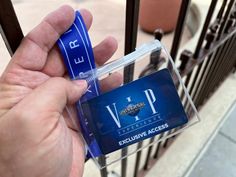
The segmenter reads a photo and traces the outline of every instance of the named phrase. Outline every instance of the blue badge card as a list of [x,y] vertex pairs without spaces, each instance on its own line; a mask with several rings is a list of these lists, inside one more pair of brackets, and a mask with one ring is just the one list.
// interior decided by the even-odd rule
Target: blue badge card
[[155,73],[132,82],[109,92],[82,103],[82,109],[89,122],[90,127],[96,139],[103,154],[106,154],[140,141],[154,136],[160,133],[182,125],[188,122],[188,120],[169,72],[168,69],[164,69]]

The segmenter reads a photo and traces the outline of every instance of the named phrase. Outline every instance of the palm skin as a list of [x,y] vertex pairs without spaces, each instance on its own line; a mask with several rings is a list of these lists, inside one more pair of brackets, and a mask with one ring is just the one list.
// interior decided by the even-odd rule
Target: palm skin
[[[0,79],[0,176],[9,177],[74,177],[82,176],[85,156],[84,148],[84,144],[78,132],[78,128],[74,126],[64,110],[66,105],[72,110],[72,115],[74,119],[75,116],[72,105],[85,93],[87,86],[86,81],[69,81],[64,78],[66,74],[64,65],[59,52],[55,44],[61,34],[67,30],[73,22],[74,18],[74,10],[68,6],[63,6],[50,14],[22,40],[21,44],[15,53],[6,69]],[[117,43],[113,38],[108,37],[93,49],[97,65],[103,65],[113,54],[117,48]],[[117,86],[121,83],[122,78],[117,74],[113,74],[102,81],[102,90],[108,90]],[[92,16],[87,10],[80,10],[88,29],[92,22]]]

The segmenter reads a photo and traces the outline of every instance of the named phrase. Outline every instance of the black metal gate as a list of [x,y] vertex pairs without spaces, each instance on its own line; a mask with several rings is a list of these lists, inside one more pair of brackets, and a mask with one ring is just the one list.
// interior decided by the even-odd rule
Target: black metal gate
[[[174,61],[180,60],[181,62],[178,69],[198,110],[211,95],[220,84],[236,67],[236,5],[235,0],[225,0],[218,2],[218,0],[212,0],[209,7],[207,15],[205,18],[204,24],[194,52],[184,50],[177,59],[177,56],[187,15],[191,1],[189,0],[182,0],[177,23],[170,53]],[[10,54],[12,55],[15,51],[23,37],[23,35],[12,5],[11,0],[0,0],[0,30]],[[145,162],[144,166],[140,166],[140,160],[142,155],[142,151],[136,152],[136,160],[133,169],[133,177],[145,176],[146,172],[150,169],[171,144],[175,140],[176,136],[151,146],[150,146],[145,156]],[[126,18],[125,41],[125,54],[133,52],[136,46],[139,9],[139,0],[126,0]],[[150,63],[141,74],[144,75],[149,72],[156,70],[161,63],[161,58],[157,55],[153,54],[150,59]],[[126,83],[133,80],[134,70],[134,64],[126,67],[124,71],[124,82]],[[121,168],[120,177],[127,177],[127,164],[129,159],[127,158],[121,160]],[[156,30],[154,35],[157,39],[161,40],[163,34],[161,30]],[[213,19],[213,14],[219,2],[220,6],[216,19]],[[101,170],[101,176],[106,177],[108,173],[106,168]],[[156,139],[160,138],[164,135],[162,134],[148,140],[152,143]],[[102,164],[106,163],[106,157],[101,157],[98,161]],[[125,156],[127,153],[127,148],[122,150],[121,156]],[[137,146],[138,149],[143,146],[142,141]],[[182,90],[181,99],[185,97]],[[187,108],[190,106],[186,103],[183,105]]]

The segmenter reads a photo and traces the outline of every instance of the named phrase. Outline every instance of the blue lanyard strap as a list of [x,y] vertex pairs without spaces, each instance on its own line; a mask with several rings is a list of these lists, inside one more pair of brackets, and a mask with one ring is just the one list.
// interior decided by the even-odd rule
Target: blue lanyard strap
[[[91,43],[85,24],[81,15],[77,10],[76,12],[75,19],[72,25],[59,39],[57,43],[61,52],[71,80],[78,78],[82,79],[86,77],[84,73],[93,69],[96,67]],[[98,80],[93,80],[95,81],[90,82],[86,94],[76,103],[77,107],[78,116],[80,125],[84,138],[87,143],[89,150],[90,154],[87,155],[91,157],[91,153],[95,157],[101,155],[100,149],[93,135],[88,126],[88,122],[81,108],[81,103],[87,100],[95,97],[99,95],[100,91],[99,87]]]

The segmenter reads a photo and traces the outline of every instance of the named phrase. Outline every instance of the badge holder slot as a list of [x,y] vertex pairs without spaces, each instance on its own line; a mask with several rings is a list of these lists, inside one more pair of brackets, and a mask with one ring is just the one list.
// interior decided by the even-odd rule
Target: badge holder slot
[[[88,152],[95,163],[101,169],[114,163],[150,146],[158,143],[166,139],[176,135],[184,131],[189,127],[200,121],[199,115],[187,90],[182,81],[179,73],[169,53],[163,45],[158,40],[154,40],[139,47],[133,52],[121,58],[107,64],[84,73],[83,75],[74,79],[86,79],[88,84],[106,77],[111,73],[116,72],[123,73],[124,67],[130,64],[135,63],[134,81],[128,84],[123,85],[84,102],[79,107],[77,104],[77,109],[82,109],[85,117],[89,120],[87,123],[93,137],[99,146],[101,152],[105,157],[107,163],[103,165],[99,164],[98,155],[93,153],[93,149],[89,148],[91,142],[85,141]],[[138,101],[139,94],[133,95],[141,87],[134,87],[141,84],[144,87],[149,84],[151,88],[154,83],[154,92],[148,89],[144,90],[142,94],[147,98],[146,102]],[[121,157],[121,149],[129,147],[127,155]],[[176,102],[171,102],[172,99],[176,101],[173,89],[175,89],[179,100]],[[156,60],[154,65],[149,64],[150,56],[152,60]],[[138,148],[137,144],[143,140],[143,145]],[[121,95],[116,98],[111,98],[110,93],[116,96]],[[122,117],[122,121],[116,117],[118,114]],[[103,111],[100,108],[103,104],[105,107]],[[173,87],[165,84],[171,84],[173,81]],[[155,93],[160,93],[160,96],[155,96]],[[160,112],[159,118],[155,113]],[[146,126],[142,119],[146,119]],[[118,145],[115,145],[115,140],[117,140]],[[102,123],[106,119],[108,123]],[[141,117],[146,115],[150,118]],[[122,108],[118,110],[115,106]],[[121,127],[123,122],[125,128]],[[184,123],[185,115],[187,119]],[[152,118],[149,113],[154,115]],[[132,96],[129,97],[129,91]],[[122,94],[127,96],[123,98]],[[148,113],[144,114],[146,109]],[[102,112],[107,110],[106,114]],[[164,121],[158,124],[158,121]],[[127,100],[120,101],[125,98]],[[156,127],[148,127],[154,125]],[[131,134],[129,138],[127,134]],[[139,99],[142,100],[142,95]],[[118,103],[114,102],[117,99]],[[165,119],[168,119],[167,124]],[[154,105],[155,102],[159,104]],[[113,135],[117,138],[112,137]]]

